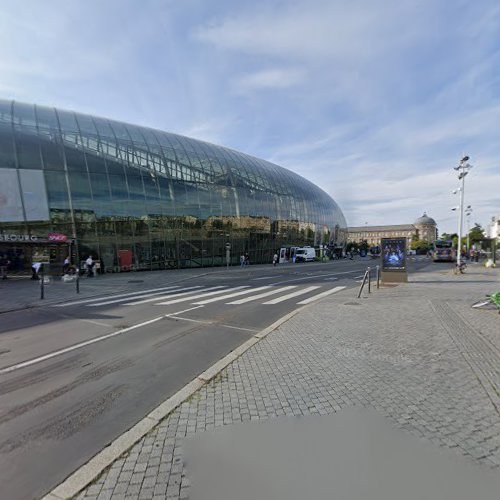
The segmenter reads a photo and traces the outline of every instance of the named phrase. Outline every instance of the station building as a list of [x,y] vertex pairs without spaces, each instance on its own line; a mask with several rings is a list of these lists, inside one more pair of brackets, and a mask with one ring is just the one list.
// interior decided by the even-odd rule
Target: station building
[[280,248],[290,246],[341,247],[346,243],[347,231],[345,219],[340,208],[328,194],[304,178],[273,163],[227,148],[175,134],[68,111],[10,101],[0,100],[0,255],[8,255],[13,272],[29,269],[33,261],[47,262],[56,270],[68,254],[75,265],[91,255],[108,271],[142,270],[225,265],[226,249],[230,249],[231,263],[238,263],[241,252],[248,254],[251,263],[271,262],[273,253]]

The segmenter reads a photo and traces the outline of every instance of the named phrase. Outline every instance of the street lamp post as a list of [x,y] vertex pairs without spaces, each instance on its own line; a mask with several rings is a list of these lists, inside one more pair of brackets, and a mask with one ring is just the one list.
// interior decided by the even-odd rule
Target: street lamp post
[[453,168],[458,172],[458,179],[461,180],[460,193],[459,214],[458,231],[457,254],[457,267],[460,267],[462,262],[461,255],[461,243],[463,223],[463,212],[465,179],[465,177],[472,166],[468,162],[470,156],[464,156],[460,161],[459,165]]
[[470,256],[470,214],[471,216],[473,210],[472,209],[470,205],[468,205],[465,210],[465,214],[467,219],[467,255]]

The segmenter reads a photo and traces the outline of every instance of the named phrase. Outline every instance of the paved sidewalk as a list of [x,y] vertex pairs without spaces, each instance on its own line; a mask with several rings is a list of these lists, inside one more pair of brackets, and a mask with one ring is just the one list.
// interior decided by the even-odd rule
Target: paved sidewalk
[[500,472],[500,317],[496,311],[471,309],[470,304],[482,298],[487,293],[500,290],[500,269],[469,268],[467,275],[457,277],[448,272],[437,272],[429,265],[430,271],[413,275],[410,284],[376,290],[358,300],[353,289],[329,297],[304,309],[246,352],[180,406],[109,468],[76,498],[83,500],[126,499],[187,499],[190,491],[189,475],[184,466],[185,438],[216,428],[241,422],[262,421],[284,416],[327,415],[355,405],[374,409],[404,431],[464,456],[466,460]]

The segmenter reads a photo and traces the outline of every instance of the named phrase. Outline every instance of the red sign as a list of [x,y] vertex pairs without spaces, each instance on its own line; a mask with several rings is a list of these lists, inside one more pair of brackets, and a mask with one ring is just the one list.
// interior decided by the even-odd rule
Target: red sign
[[63,242],[67,241],[67,235],[59,233],[49,233],[48,235],[48,239],[49,241],[58,242]]

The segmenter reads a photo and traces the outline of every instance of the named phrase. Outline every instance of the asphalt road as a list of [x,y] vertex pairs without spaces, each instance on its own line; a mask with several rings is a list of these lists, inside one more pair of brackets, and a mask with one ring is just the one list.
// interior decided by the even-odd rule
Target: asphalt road
[[279,266],[254,266],[197,276],[173,286],[167,283],[168,273],[159,273],[154,279],[132,290],[90,299],[73,300],[49,307],[2,314],[0,328],[0,352],[9,354],[0,356],[0,498],[15,500],[41,497],[118,436],[131,427],[154,408],[215,362],[256,333],[307,301],[319,300],[331,293],[343,293],[350,298],[354,296],[360,278],[370,261],[364,259]]

